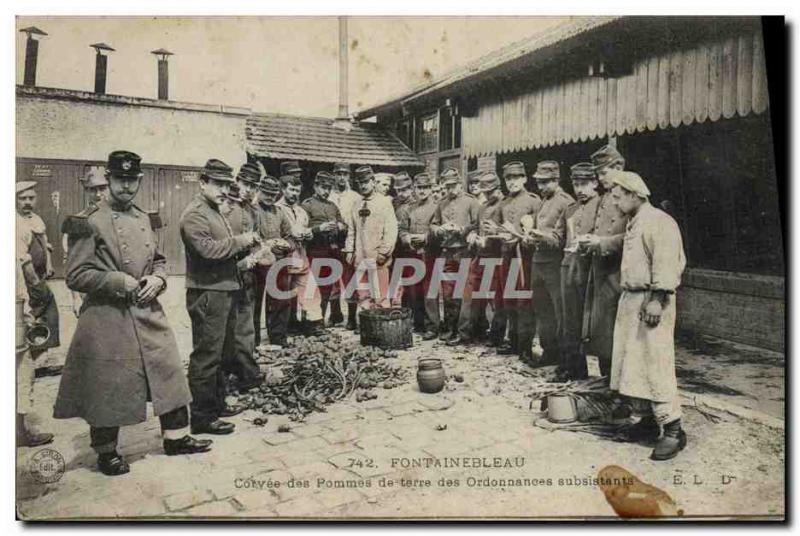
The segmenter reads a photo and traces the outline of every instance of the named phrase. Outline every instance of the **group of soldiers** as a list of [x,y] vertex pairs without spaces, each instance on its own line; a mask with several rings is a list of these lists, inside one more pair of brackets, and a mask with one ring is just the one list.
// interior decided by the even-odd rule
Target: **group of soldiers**
[[[148,400],[161,421],[166,454],[191,454],[210,450],[212,442],[192,435],[233,433],[236,426],[224,419],[244,411],[243,405],[226,403],[227,383],[233,378],[241,392],[265,381],[253,357],[261,341],[263,310],[269,344],[283,346],[291,332],[316,334],[346,321],[346,329],[358,330],[358,310],[405,305],[412,310],[414,327],[427,340],[438,338],[453,346],[480,341],[537,366],[555,364],[561,379],[587,377],[587,355],[594,356],[597,373],[610,376],[610,387],[626,397],[622,410],[649,416],[640,423],[662,431],[652,458],[669,459],[684,447],[674,367],[675,290],[685,263],[678,227],[669,215],[649,205],[649,191],[639,175],[624,171],[624,159],[616,149],[607,145],[569,170],[577,201],[561,189],[558,162],[539,162],[533,175],[539,195],[526,189],[528,174],[522,162],[504,164],[501,178],[493,171],[469,173],[466,192],[458,169],[445,169],[437,180],[428,173],[375,173],[370,166],[356,167],[351,182],[350,163],[339,163],[313,177],[313,195],[301,201],[303,169],[294,161],[281,163],[280,178],[273,177],[257,162],[246,163],[237,172],[220,160],[210,159],[200,173],[199,192],[182,213],[179,226],[186,257],[186,308],[192,324],[192,349],[187,375],[183,370],[175,338],[157,298],[166,290],[166,260],[157,247],[160,219],[133,204],[143,175],[140,156],[128,151],[111,152],[104,174],[86,179],[87,208],[64,222],[67,256],[66,283],[80,301],[78,325],[67,355],[54,412],[56,418],[82,417],[88,424],[100,471],[108,475],[126,474],[130,468],[116,450],[119,427],[143,421]],[[426,268],[409,286],[395,284],[411,274],[409,260]],[[531,343],[537,331],[543,352],[535,359]],[[114,332],[113,340],[96,334]]]

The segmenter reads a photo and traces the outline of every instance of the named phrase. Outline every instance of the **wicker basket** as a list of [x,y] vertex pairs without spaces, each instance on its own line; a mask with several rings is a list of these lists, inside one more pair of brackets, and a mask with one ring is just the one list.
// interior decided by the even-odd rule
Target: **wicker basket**
[[361,345],[374,346],[384,349],[404,349],[413,346],[412,327],[412,316],[410,308],[377,308],[359,312],[360,338]]

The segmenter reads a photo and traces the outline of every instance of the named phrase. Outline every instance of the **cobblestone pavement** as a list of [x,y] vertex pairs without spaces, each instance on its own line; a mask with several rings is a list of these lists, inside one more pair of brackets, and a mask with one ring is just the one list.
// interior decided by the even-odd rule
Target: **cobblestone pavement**
[[[36,403],[42,428],[57,434],[51,447],[64,457],[67,469],[58,482],[44,484],[34,479],[29,470],[31,459],[40,449],[18,449],[17,470],[18,514],[25,519],[60,518],[156,517],[319,518],[614,516],[600,489],[585,482],[606,465],[615,464],[672,495],[686,516],[784,515],[784,431],[718,411],[714,420],[690,407],[683,417],[690,444],[676,459],[664,463],[648,460],[652,444],[615,442],[585,433],[546,430],[532,425],[537,415],[530,405],[531,370],[515,360],[477,348],[452,348],[416,340],[414,348],[400,353],[398,360],[413,373],[418,357],[434,355],[443,359],[448,374],[462,375],[464,382],[449,381],[445,391],[436,395],[421,394],[414,381],[392,390],[377,390],[378,398],[367,402],[343,401],[308,417],[304,423],[290,423],[286,417],[270,416],[266,427],[255,427],[251,421],[257,414],[251,410],[231,419],[238,426],[235,435],[215,437],[213,451],[199,455],[168,457],[162,452],[157,418],[122,430],[119,449],[132,465],[130,474],[109,479],[96,470],[85,423],[79,420],[55,421],[50,418],[59,378],[41,378],[36,384]],[[682,370],[701,371],[687,374],[695,381],[716,384],[721,369],[735,379],[736,394],[716,393],[720,396],[753,401],[752,408],[775,415],[774,405],[762,403],[765,388],[775,397],[783,397],[782,362],[753,355],[743,374],[732,363],[702,364],[702,360],[716,360],[695,342],[679,351]],[[173,279],[163,301],[176,331],[182,353],[187,356],[191,345],[181,279]],[[55,285],[64,321],[62,341],[68,341],[75,324],[63,286]],[[715,345],[715,355],[729,361],[746,350]],[[458,458],[460,467],[426,467],[422,465]],[[744,381],[758,369],[762,386]],[[291,432],[277,433],[280,424],[290,424]],[[513,467],[484,468],[497,463]],[[528,478],[524,485],[508,480]]]

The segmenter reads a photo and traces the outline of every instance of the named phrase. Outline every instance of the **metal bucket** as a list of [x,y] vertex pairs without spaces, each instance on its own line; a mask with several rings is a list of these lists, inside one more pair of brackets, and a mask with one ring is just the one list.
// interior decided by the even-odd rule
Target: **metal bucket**
[[548,420],[555,423],[571,423],[577,421],[577,406],[574,398],[569,395],[556,394],[547,397],[547,402]]

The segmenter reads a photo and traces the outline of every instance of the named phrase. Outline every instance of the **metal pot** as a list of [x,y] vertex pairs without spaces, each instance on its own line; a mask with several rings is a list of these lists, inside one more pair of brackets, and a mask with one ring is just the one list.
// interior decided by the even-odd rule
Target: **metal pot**
[[437,393],[443,389],[445,382],[445,373],[440,359],[430,358],[420,359],[418,363],[417,381],[421,392],[428,393]]
[[555,423],[571,423],[577,421],[577,408],[575,400],[571,396],[562,394],[548,395],[547,402],[548,420]]
[[50,337],[51,333],[47,325],[40,323],[35,323],[29,327],[25,335],[26,342],[34,349],[42,347],[46,344]]

